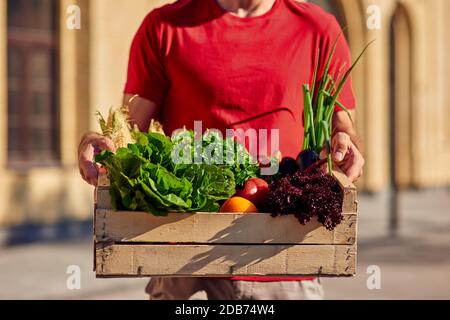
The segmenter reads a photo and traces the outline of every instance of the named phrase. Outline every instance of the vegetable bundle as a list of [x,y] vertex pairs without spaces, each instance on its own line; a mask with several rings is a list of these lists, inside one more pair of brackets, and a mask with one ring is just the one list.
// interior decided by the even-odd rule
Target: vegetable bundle
[[[222,164],[209,163],[205,161],[198,163],[173,163],[173,152],[179,144],[176,137],[173,141],[162,133],[134,133],[136,143],[131,143],[126,147],[119,148],[116,153],[104,151],[96,156],[95,160],[107,169],[111,184],[110,191],[112,206],[116,210],[145,211],[157,215],[163,215],[169,212],[195,212],[204,211],[217,212],[219,208],[219,202],[232,196],[236,190],[236,181],[245,181],[257,174],[258,165],[250,163],[249,153],[244,152],[247,162],[242,163],[230,162]],[[241,150],[242,146],[230,139],[226,144],[235,150]],[[193,135],[193,132],[185,131],[189,135]],[[209,142],[204,142],[207,148]]]
[[311,86],[307,84],[303,84],[304,108],[304,133],[303,150],[297,161],[301,169],[305,169],[318,160],[318,156],[324,147],[327,153],[328,171],[332,175],[332,166],[330,144],[330,138],[332,135],[332,121],[336,106],[345,111],[353,123],[353,120],[348,110],[338,99],[341,92],[350,75],[354,68],[373,41],[366,46],[348,70],[343,75],[341,79],[338,74],[336,80],[329,72],[332,59],[341,33],[335,41],[326,62],[323,73],[320,79],[317,79],[320,57],[320,49],[317,58]]

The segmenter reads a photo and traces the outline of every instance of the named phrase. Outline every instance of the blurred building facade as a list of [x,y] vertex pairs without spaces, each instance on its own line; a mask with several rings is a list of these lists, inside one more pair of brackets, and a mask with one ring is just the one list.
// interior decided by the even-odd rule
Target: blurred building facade
[[[80,220],[89,218],[92,213],[92,201],[93,189],[82,182],[77,169],[77,146],[82,133],[98,129],[94,116],[96,109],[105,112],[111,105],[120,105],[125,78],[129,47],[134,34],[145,15],[153,8],[172,1],[158,0],[0,0],[0,109],[0,184],[1,192],[0,227],[7,227],[29,223],[52,223],[64,220]],[[367,164],[364,178],[358,183],[362,191],[383,192],[394,184],[401,188],[424,188],[448,186],[450,181],[450,129],[446,122],[450,119],[450,104],[446,96],[450,90],[450,61],[445,57],[450,48],[450,21],[445,17],[450,11],[450,0],[313,0],[335,14],[342,25],[348,27],[345,32],[354,56],[372,39],[376,41],[354,73],[354,87],[358,101],[358,129],[365,142]],[[71,4],[80,7],[81,29],[67,29],[67,22],[73,14]],[[379,13],[380,27],[375,22]]]

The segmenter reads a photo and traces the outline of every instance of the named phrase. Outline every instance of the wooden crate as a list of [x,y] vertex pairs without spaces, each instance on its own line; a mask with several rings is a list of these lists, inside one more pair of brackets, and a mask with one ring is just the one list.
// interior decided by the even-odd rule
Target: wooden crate
[[329,231],[315,220],[302,227],[294,216],[271,217],[270,214],[259,213],[253,214],[230,214],[208,213],[183,214],[173,213],[165,217],[158,217],[142,212],[116,212],[111,209],[107,177],[101,177],[97,188],[94,229],[95,249],[95,269],[97,277],[145,277],[150,276],[201,277],[246,276],[264,275],[279,276],[354,276],[356,271],[357,205],[355,186],[349,182],[343,174],[336,172],[336,176],[344,192],[343,221],[334,231]]

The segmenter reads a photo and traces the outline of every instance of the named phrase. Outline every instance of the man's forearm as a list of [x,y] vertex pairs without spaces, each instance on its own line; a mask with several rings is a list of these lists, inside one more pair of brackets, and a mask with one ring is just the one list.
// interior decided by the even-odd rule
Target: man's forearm
[[140,130],[144,132],[148,131],[149,126],[152,119],[157,119],[159,109],[155,103],[153,102],[135,95],[126,94],[123,99],[124,105],[128,106],[129,112],[130,121],[132,125],[136,125]]

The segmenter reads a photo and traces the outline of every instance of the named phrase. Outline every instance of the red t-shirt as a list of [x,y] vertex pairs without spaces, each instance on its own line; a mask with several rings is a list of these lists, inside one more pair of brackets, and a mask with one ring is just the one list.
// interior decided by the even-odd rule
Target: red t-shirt
[[[261,16],[245,18],[235,16],[221,8],[215,0],[181,0],[152,11],[144,20],[133,41],[131,48],[125,93],[138,95],[156,103],[161,109],[160,117],[169,136],[175,129],[186,127],[192,129],[195,121],[202,120],[204,129],[211,128],[221,129],[225,134],[225,129],[279,129],[279,148],[283,156],[295,157],[301,150],[303,138],[303,100],[302,85],[312,81],[315,61],[320,48],[320,61],[322,70],[333,43],[341,29],[335,18],[316,5],[292,0],[277,0],[271,10]],[[344,64],[347,68],[352,64],[346,39],[341,36],[329,71],[335,75]],[[349,109],[356,107],[350,79],[341,93],[339,101]],[[244,280],[288,280],[288,278],[249,278]]]

